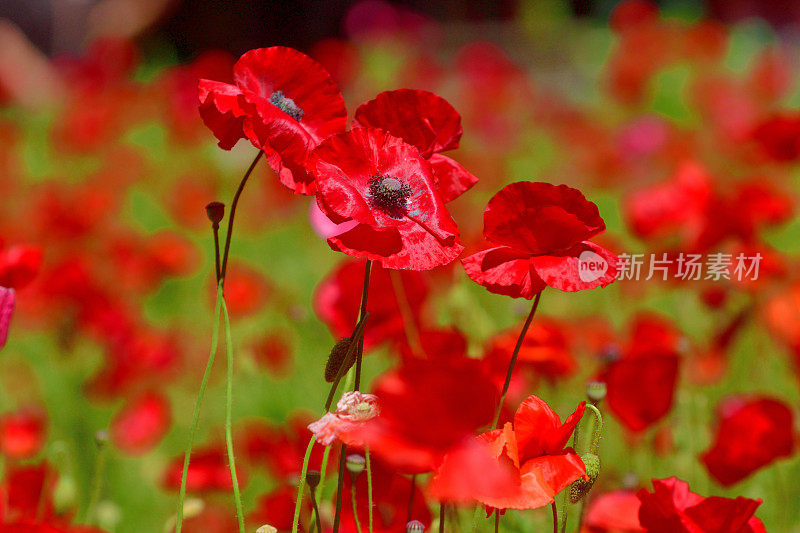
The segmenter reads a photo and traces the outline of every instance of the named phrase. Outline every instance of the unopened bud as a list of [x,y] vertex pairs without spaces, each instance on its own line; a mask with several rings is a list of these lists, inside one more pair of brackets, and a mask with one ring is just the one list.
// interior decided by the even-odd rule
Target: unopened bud
[[307,472],[306,477],[306,482],[309,486],[312,491],[313,492],[319,484],[321,479],[320,472],[313,470]]
[[346,466],[354,480],[365,468],[365,458],[362,456],[357,454],[347,455],[346,462]]
[[589,493],[599,474],[600,468],[600,460],[597,455],[590,453],[584,453],[581,458],[586,468],[587,476],[589,480],[580,479],[572,483],[570,487],[570,500],[573,504],[579,502]]
[[98,448],[103,448],[107,443],[109,439],[109,433],[105,430],[98,430],[94,436],[95,443]]
[[260,526],[256,531],[256,533],[276,533],[278,532],[277,528],[267,524]]
[[[342,338],[332,348],[326,364],[325,373],[325,380],[329,383],[333,383],[342,365],[344,364],[346,356],[351,344],[350,338]],[[350,369],[346,368],[342,370],[342,374]]]
[[223,203],[214,201],[206,205],[206,210],[207,216],[214,226],[218,227],[220,222],[224,217],[225,206]]
[[599,381],[591,381],[586,384],[586,394],[591,403],[596,404],[603,400],[605,398],[607,391],[607,387],[605,382]]
[[420,533],[424,532],[425,528],[424,524],[417,520],[410,520],[406,525],[406,533]]

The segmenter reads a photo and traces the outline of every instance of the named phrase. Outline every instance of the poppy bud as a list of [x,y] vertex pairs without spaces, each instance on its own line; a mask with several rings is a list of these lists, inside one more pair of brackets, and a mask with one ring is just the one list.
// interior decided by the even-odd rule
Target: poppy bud
[[277,533],[278,531],[276,528],[268,524],[267,524],[260,526],[256,531],[256,533]]
[[316,489],[321,479],[320,472],[313,470],[307,472],[306,477],[306,482],[309,486],[312,492]]
[[[325,381],[332,384],[345,360],[345,358],[350,347],[351,342],[350,338],[342,338],[332,348],[326,364],[325,373]],[[349,370],[349,368],[345,368],[342,372],[343,373]]]
[[223,203],[214,201],[206,205],[206,210],[207,216],[214,226],[218,227],[220,222],[224,217],[224,212],[225,206]]
[[423,523],[417,520],[410,520],[406,525],[406,533],[420,533],[424,532],[425,528]]
[[346,461],[346,465],[347,469],[350,473],[353,480],[365,469],[365,458],[362,456],[357,454],[347,455]]
[[582,479],[573,482],[570,488],[570,502],[577,503],[585,497],[591,489],[599,474],[600,466],[600,461],[597,455],[590,453],[585,453],[580,457],[584,463],[589,481]]
[[607,391],[607,387],[605,382],[599,381],[591,381],[586,384],[586,393],[587,397],[591,403],[596,404],[603,400],[605,398]]
[[107,430],[98,430],[94,436],[95,443],[97,447],[101,449],[105,446],[108,441],[109,437]]

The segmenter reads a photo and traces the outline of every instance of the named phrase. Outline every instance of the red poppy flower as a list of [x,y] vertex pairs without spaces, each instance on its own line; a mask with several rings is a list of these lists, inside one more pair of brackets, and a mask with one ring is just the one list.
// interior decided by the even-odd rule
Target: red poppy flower
[[28,285],[35,277],[41,268],[42,258],[42,251],[39,247],[30,245],[16,245],[0,253],[0,286],[16,289],[21,289]]
[[[187,476],[186,487],[187,492],[226,491],[232,491],[231,475],[226,451],[224,447],[215,446],[203,449],[197,449],[192,453]],[[184,459],[184,454],[173,459],[164,473],[163,484],[165,488],[178,490],[180,486]],[[244,487],[246,483],[246,478],[242,469],[237,466],[237,476],[240,486]]]
[[646,531],[640,524],[638,515],[641,503],[635,492],[628,490],[615,490],[592,497],[584,521],[585,525],[590,533],[637,533]]
[[0,452],[8,458],[15,459],[29,458],[37,454],[43,446],[45,437],[45,419],[42,413],[29,411],[18,411],[20,412],[8,413],[0,416]]
[[272,332],[266,334],[259,339],[252,346],[253,357],[259,367],[268,371],[274,376],[278,377],[282,377],[288,374],[292,361],[292,347],[285,333]]
[[346,444],[356,446],[363,446],[358,437],[358,428],[379,414],[379,409],[377,397],[371,394],[363,394],[357,391],[350,391],[344,393],[338,403],[335,411],[328,412],[319,419],[308,425],[308,429],[316,435],[319,443],[324,446],[330,446],[336,439],[340,439]]
[[621,354],[615,354],[601,373],[600,378],[607,386],[606,404],[611,412],[631,431],[642,431],[666,415],[672,407],[680,360],[678,353],[679,336],[672,326],[658,317],[647,315],[640,315],[634,320],[630,341]]
[[169,428],[171,421],[171,413],[169,403],[165,397],[158,393],[146,393],[130,402],[115,416],[111,423],[111,438],[115,445],[127,453],[137,455],[150,450],[161,440]]
[[351,230],[328,239],[331,248],[345,253],[378,261],[386,268],[420,270],[427,270],[453,261],[462,251],[457,227],[447,211],[438,193],[430,164],[421,156],[416,148],[381,130],[370,128],[358,128],[346,133],[330,137],[316,148],[310,157],[309,168],[316,178],[318,187],[317,200],[322,211],[336,224],[355,219],[359,224]]
[[490,200],[484,212],[484,237],[497,246],[482,251],[461,260],[470,278],[494,293],[531,299],[548,285],[561,290],[571,292],[610,284],[616,277],[617,259],[614,254],[587,240],[606,229],[595,204],[588,202],[580,192],[564,185],[559,186],[538,182],[516,182],[505,187]]
[[373,392],[378,398],[380,414],[353,432],[353,438],[358,438],[387,463],[405,472],[423,472],[431,470],[441,461],[442,457],[491,421],[498,397],[498,392],[481,369],[479,361],[468,359],[444,361],[438,360],[410,359],[405,361],[401,367],[379,378]]
[[[318,318],[326,324],[334,336],[341,338],[350,336],[358,318],[361,294],[364,278],[364,261],[351,261],[342,262],[317,288],[314,295],[313,305]],[[365,346],[372,347],[385,341],[402,339],[405,335],[403,317],[390,272],[379,264],[373,264],[371,271],[367,310],[370,314],[368,326],[365,330]],[[422,312],[430,291],[429,283],[424,274],[413,271],[398,271],[399,276],[412,316],[418,318]]]
[[[580,477],[588,480],[583,462],[573,449],[565,447],[585,409],[585,402],[580,403],[573,414],[562,424],[558,415],[542,400],[536,396],[530,396],[518,407],[513,423],[507,422],[503,428],[482,434],[478,439],[488,444],[494,458],[502,464],[512,468],[516,475],[509,490],[497,497],[476,493],[474,498],[488,507],[498,509],[534,509],[552,503],[556,495]],[[442,469],[447,469],[447,459]]]
[[734,484],[781,457],[791,456],[795,448],[795,442],[792,410],[783,402],[765,397],[756,397],[750,398],[735,396],[724,399],[718,406],[719,423],[714,444],[701,457],[709,472],[719,483],[726,486]]
[[53,507],[52,494],[57,478],[54,471],[45,463],[32,466],[23,466],[9,465],[4,477],[3,484],[0,489],[4,497],[4,506],[0,508],[0,522],[9,522],[34,523],[51,518],[53,514]]
[[230,149],[240,139],[245,137],[265,152],[270,165],[279,175],[282,183],[299,194],[315,194],[315,183],[305,169],[306,157],[310,151],[328,136],[344,131],[346,123],[346,111],[340,91],[327,72],[316,61],[293,49],[284,47],[272,47],[252,50],[244,54],[233,67],[234,85],[202,79],[198,86],[200,113],[204,121],[218,139],[221,148]]
[[449,157],[444,156],[439,153],[457,148],[462,134],[461,118],[457,111],[444,99],[433,93],[421,90],[399,89],[378,94],[374,99],[359,106],[354,117],[354,126],[380,128],[416,147],[422,156],[429,161],[433,170],[437,189],[444,202],[453,200],[474,185],[478,179]]
[[0,348],[4,347],[6,343],[11,320],[15,306],[15,290],[0,286]]
[[653,493],[648,492],[645,488],[636,494],[642,503],[639,512],[640,525],[649,533],[766,533],[764,525],[753,515],[762,501],[738,497],[734,499],[721,497],[703,497],[690,491],[688,483],[672,477],[664,480],[653,479]]

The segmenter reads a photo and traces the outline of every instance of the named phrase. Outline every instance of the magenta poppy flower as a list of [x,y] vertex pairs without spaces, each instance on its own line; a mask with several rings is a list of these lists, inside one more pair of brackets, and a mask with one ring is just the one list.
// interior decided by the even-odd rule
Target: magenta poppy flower
[[309,157],[309,169],[317,181],[317,201],[322,211],[336,224],[354,220],[359,224],[348,231],[329,238],[328,242],[332,249],[356,256],[378,261],[386,268],[397,269],[426,270],[452,262],[462,251],[458,230],[437,191],[432,169],[416,148],[382,130],[371,128],[357,128],[348,132],[333,136],[322,142]]
[[354,126],[374,127],[382,129],[416,147],[422,156],[429,161],[433,170],[439,193],[445,203],[451,201],[473,186],[478,181],[477,177],[470,173],[454,160],[439,153],[457,148],[462,134],[461,118],[457,111],[444,99],[434,93],[420,90],[400,89],[381,93],[373,99],[359,106],[354,117]]
[[282,183],[299,194],[315,194],[314,181],[304,168],[308,153],[328,136],[346,130],[346,109],[339,88],[321,65],[309,57],[293,49],[284,47],[272,47],[252,50],[244,54],[233,67],[234,85],[202,79],[198,83],[199,109],[204,121],[218,139],[220,148],[231,149],[240,138],[247,138],[257,147],[264,151],[271,167],[278,173]]
[[530,299],[547,286],[570,292],[607,285],[614,281],[617,270],[617,258],[613,253],[587,240],[606,229],[595,204],[589,201],[578,191],[564,185],[557,186],[546,183],[522,181],[510,184],[497,193],[489,202],[484,212],[484,237],[496,246],[461,259],[468,276],[494,293]]
[[737,483],[761,468],[770,464],[780,458],[791,456],[795,448],[795,438],[792,409],[783,402],[767,397],[756,397],[750,398],[736,396],[723,399],[718,408],[719,422],[714,443],[700,458],[713,478],[723,485],[727,486]]

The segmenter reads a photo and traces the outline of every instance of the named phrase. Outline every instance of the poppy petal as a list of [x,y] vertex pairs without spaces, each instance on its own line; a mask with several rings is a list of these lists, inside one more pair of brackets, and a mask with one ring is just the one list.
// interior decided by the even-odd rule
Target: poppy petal
[[238,141],[245,136],[243,132],[243,121],[248,112],[245,108],[247,104],[241,100],[241,91],[234,85],[200,78],[198,85],[199,111],[204,122],[218,140],[219,147],[229,151]]
[[545,283],[531,270],[529,259],[521,258],[519,254],[510,248],[503,246],[487,249],[462,259],[461,261],[468,276],[474,281],[485,287],[492,293],[505,295],[517,298],[522,297],[530,300],[538,293],[546,287]]
[[438,191],[444,202],[447,203],[453,200],[468,190],[477,183],[478,178],[466,170],[456,161],[446,156],[438,154],[434,154],[429,160],[438,184]]
[[534,256],[530,260],[533,269],[536,273],[547,285],[566,292],[575,292],[581,290],[607,286],[615,280],[618,267],[618,259],[616,255],[599,246],[587,241],[579,244],[571,249],[564,255],[555,256],[551,255]]

